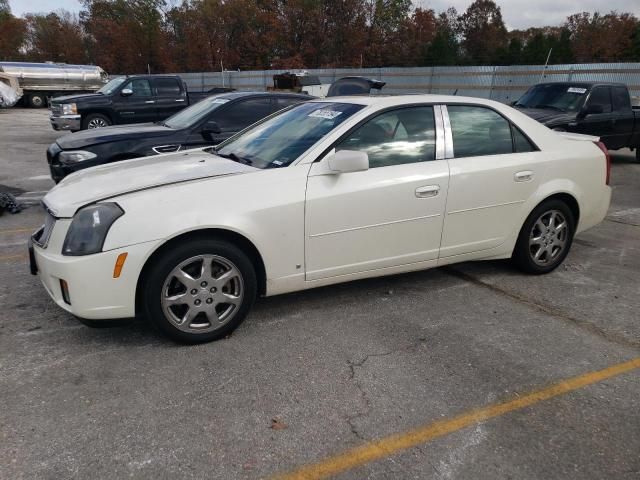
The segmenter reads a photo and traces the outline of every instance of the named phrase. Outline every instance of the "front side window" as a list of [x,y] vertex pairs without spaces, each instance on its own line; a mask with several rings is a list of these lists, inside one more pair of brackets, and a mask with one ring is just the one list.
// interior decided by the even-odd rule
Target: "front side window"
[[433,107],[429,106],[421,106],[399,109],[383,113],[366,122],[351,133],[336,146],[336,150],[357,150],[368,153],[370,168],[373,168],[435,160],[435,127]]
[[601,106],[603,113],[610,113],[612,110],[612,106],[610,92],[610,87],[595,87],[591,93],[588,102],[588,107]]
[[272,111],[270,98],[255,98],[253,99],[243,100],[233,104],[226,108],[224,112],[220,112],[216,119],[223,131],[229,131],[233,132],[241,130],[261,119],[269,115]]
[[249,164],[258,168],[279,168],[288,166],[314,145],[351,116],[362,109],[363,105],[333,102],[310,102],[295,106],[262,122],[230,141],[223,144],[215,153],[220,156]]
[[144,79],[134,79],[126,86],[123,88],[130,88],[133,92],[132,97],[151,97],[152,95],[150,84],[148,80]]
[[503,117],[494,111],[485,107],[458,105],[447,106],[452,131],[454,154],[456,158],[504,154],[513,153],[513,143],[510,123]]

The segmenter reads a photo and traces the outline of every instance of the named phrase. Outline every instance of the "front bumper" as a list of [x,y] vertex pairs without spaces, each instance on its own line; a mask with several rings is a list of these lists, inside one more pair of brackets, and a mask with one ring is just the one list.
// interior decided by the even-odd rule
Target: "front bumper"
[[[53,231],[50,243],[46,248],[42,248],[32,241],[29,242],[29,251],[31,272],[38,275],[46,291],[56,304],[77,317],[94,320],[128,318],[135,317],[135,301],[138,278],[146,260],[157,245],[157,241],[143,243],[86,256],[62,256],[60,248],[70,220],[64,219],[58,221]],[[125,251],[128,255],[119,278],[112,278],[117,257]],[[68,288],[69,304],[63,296],[61,280],[65,281]]]
[[62,130],[78,131],[81,130],[81,115],[50,115],[50,122],[53,129],[57,131]]

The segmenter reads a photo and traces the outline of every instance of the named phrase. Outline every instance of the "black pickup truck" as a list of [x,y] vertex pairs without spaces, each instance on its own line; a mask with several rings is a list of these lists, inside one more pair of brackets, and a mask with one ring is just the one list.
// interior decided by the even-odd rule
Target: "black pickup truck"
[[640,109],[633,108],[628,89],[625,84],[604,82],[559,82],[533,85],[513,106],[546,126],[555,130],[598,136],[608,149],[613,150],[628,148],[636,150],[636,159],[640,162]]
[[188,93],[184,81],[178,75],[134,75],[117,77],[111,80],[95,93],[57,97],[52,100],[50,120],[53,130],[65,130],[76,131],[104,127],[112,125],[153,122],[163,120],[189,105],[195,103],[208,95],[207,93]]

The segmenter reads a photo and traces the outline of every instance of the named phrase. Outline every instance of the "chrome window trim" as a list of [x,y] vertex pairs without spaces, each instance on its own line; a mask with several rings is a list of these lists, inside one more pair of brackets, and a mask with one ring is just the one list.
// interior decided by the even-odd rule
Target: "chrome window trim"
[[446,105],[441,105],[441,109],[444,127],[444,136],[445,144],[444,151],[445,149],[445,154],[444,158],[449,159],[453,159],[455,155],[454,154],[454,147],[452,137],[452,132],[448,110]]
[[443,105],[433,105],[436,134],[436,143],[435,160],[441,160],[446,159],[445,129],[442,110],[443,110]]

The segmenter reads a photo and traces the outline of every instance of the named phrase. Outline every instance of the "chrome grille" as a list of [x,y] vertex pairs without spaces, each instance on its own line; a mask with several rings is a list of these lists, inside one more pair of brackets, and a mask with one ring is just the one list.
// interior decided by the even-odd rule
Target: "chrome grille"
[[52,102],[51,107],[51,112],[52,114],[57,116],[62,115],[62,105],[60,104],[53,104]]

